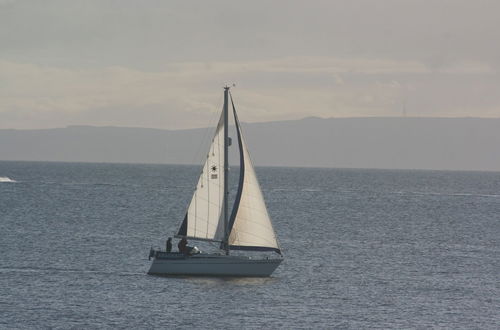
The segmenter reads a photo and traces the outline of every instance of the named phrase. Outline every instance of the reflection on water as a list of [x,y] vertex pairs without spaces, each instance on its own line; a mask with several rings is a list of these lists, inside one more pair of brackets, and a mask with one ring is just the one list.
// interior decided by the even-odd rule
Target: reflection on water
[[249,286],[270,284],[280,280],[277,278],[272,277],[264,278],[258,278],[236,277],[222,277],[218,278],[214,277],[183,277],[187,280],[193,283],[201,285],[214,286],[232,284],[230,285],[245,286]]

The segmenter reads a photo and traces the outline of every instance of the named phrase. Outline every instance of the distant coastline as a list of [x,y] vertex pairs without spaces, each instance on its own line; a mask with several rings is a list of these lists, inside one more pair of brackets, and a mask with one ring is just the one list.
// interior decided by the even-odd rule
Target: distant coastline
[[[255,152],[251,156],[257,166],[339,168],[494,171],[500,171],[500,118],[445,118],[393,117],[329,118],[309,117],[299,120],[294,120],[243,124],[248,143]],[[148,128],[79,126],[62,128],[29,130],[0,129],[0,160],[115,163],[178,164],[200,164],[203,155],[199,153],[206,148],[192,141],[201,141],[204,134],[211,134],[208,128],[177,130],[167,130]]]

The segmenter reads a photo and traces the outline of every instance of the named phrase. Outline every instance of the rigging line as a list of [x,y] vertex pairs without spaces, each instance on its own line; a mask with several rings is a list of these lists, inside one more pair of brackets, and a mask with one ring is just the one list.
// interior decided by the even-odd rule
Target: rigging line
[[[221,189],[220,180],[222,177],[225,181],[226,178],[222,176],[221,177],[217,171],[219,185],[218,183],[218,187],[219,189],[218,200],[218,212],[219,210],[218,218],[215,220],[218,222],[220,217],[221,209],[223,201],[221,201],[221,193],[224,194],[224,189],[222,186],[222,192]],[[218,165],[218,169],[216,170],[220,171],[221,158],[221,154],[223,154],[223,152],[221,152],[220,134],[218,134],[217,137],[217,141]],[[214,236],[215,235],[217,234],[217,228],[216,228]]]
[[[207,219],[206,224],[207,222],[206,230],[206,234],[204,235],[208,236],[208,225],[211,220],[210,207],[210,188],[209,175],[210,169],[209,171],[210,166],[207,162],[207,167],[206,171],[207,181],[206,186],[207,184]],[[209,153],[211,152],[209,149]]]
[[[213,136],[217,128],[219,116],[218,117],[219,111],[219,107],[211,107],[211,110],[209,114],[209,119],[208,124],[203,130],[203,134],[202,138],[191,161],[191,163],[196,165],[201,163],[202,165],[205,161],[201,158],[206,156],[206,154],[202,154],[202,149],[209,136],[212,131]],[[222,96],[218,95],[216,104],[220,104]],[[215,121],[217,121],[217,125],[213,125]],[[212,128],[215,126],[215,129]]]

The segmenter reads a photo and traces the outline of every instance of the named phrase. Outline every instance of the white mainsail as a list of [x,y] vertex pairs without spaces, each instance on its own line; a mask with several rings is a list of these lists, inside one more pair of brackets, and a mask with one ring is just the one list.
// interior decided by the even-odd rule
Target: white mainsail
[[190,203],[185,217],[177,236],[193,238],[205,240],[216,240],[221,241],[223,238],[223,229],[220,224],[221,212],[224,201],[224,177],[223,173],[224,151],[224,123],[223,116],[221,116],[200,176],[194,193]]
[[280,253],[278,242],[268,213],[259,183],[244,140],[241,131],[241,127],[238,120],[233,103],[233,111],[237,131],[240,150],[240,182],[236,199],[230,221],[230,233],[228,242],[231,249],[252,250],[273,250]]

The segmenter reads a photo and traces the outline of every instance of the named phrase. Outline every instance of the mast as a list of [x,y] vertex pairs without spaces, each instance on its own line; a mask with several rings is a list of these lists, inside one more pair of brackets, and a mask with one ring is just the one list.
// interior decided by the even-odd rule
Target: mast
[[229,148],[228,125],[228,96],[230,87],[226,86],[224,88],[224,105],[223,109],[224,123],[224,189],[223,193],[224,199],[223,209],[224,219],[224,230],[223,245],[226,255],[229,255],[229,246],[228,241],[229,237],[228,226],[228,201],[229,197],[228,186],[228,175],[229,169],[228,154]]

